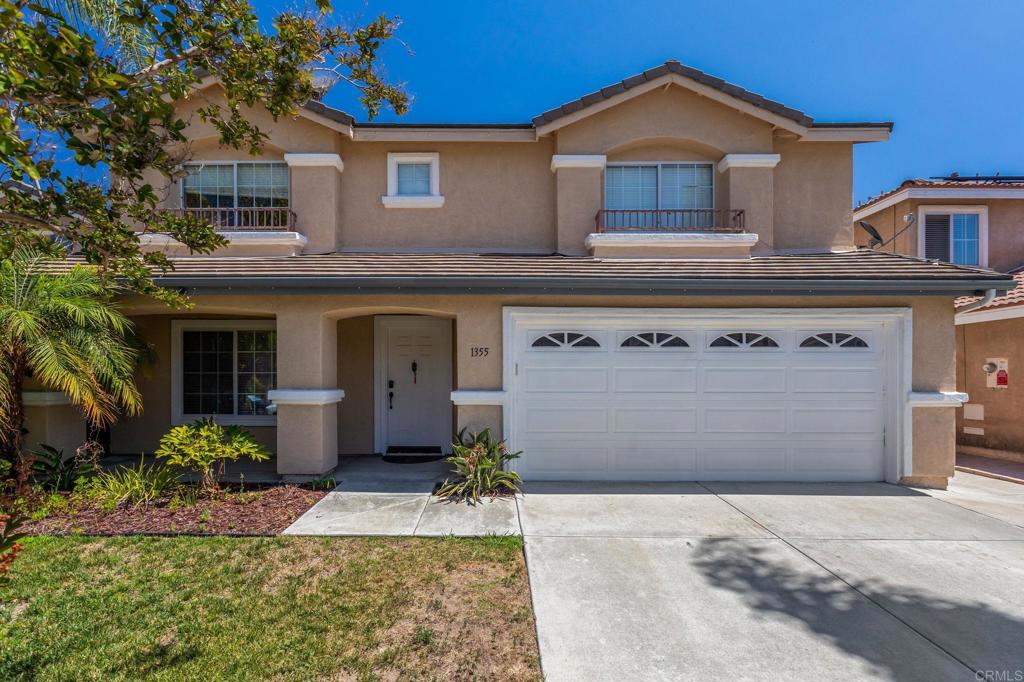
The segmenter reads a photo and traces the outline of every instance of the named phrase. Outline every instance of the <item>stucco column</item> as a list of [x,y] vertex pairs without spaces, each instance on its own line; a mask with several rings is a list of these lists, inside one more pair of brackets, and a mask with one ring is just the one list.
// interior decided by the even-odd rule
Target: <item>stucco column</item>
[[290,174],[290,205],[296,216],[296,229],[308,239],[302,253],[330,253],[336,250],[340,225],[341,173],[344,167],[340,156],[336,154],[289,154],[284,155]]
[[772,250],[774,245],[774,169],[781,159],[779,154],[727,154],[719,162],[718,169],[723,175],[729,205],[721,208],[744,210],[745,231],[757,234],[760,240],[754,251]]
[[66,458],[73,456],[77,450],[86,440],[86,423],[80,411],[71,405],[69,398],[61,392],[47,391],[26,391],[23,395],[25,410],[25,427],[27,431],[24,442],[27,449],[33,449],[44,443],[63,451]]
[[277,407],[277,473],[287,476],[317,476],[331,471],[337,464],[338,449],[337,404],[345,395],[337,386],[337,325],[335,320],[328,319],[317,309],[295,304],[280,311],[277,317],[278,358],[277,371],[277,388],[269,396]]
[[454,400],[456,419],[456,429],[467,428],[471,431],[478,431],[489,427],[493,435],[502,436],[502,411],[500,394],[503,388],[502,337],[502,308],[499,302],[479,299],[459,310],[454,337],[456,363]]
[[559,253],[570,255],[586,255],[588,251],[585,243],[588,235],[596,231],[596,214],[602,208],[603,184],[603,172],[607,158],[602,155],[571,155],[557,154],[552,157],[551,170],[556,174],[556,219],[557,231],[556,248]]

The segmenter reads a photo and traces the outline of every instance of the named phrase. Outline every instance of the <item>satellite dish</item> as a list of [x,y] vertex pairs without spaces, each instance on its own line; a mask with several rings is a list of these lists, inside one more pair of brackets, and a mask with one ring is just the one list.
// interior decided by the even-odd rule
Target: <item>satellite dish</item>
[[873,249],[884,244],[884,240],[878,231],[869,223],[865,221],[858,221],[858,224],[869,236],[868,248]]

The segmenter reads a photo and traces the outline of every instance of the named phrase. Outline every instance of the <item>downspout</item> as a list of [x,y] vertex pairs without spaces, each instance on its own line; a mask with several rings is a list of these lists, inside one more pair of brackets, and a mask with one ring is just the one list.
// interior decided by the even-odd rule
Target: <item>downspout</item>
[[988,305],[995,299],[997,292],[995,288],[986,290],[984,294],[980,299],[969,304],[957,310],[955,315],[959,315],[973,311]]

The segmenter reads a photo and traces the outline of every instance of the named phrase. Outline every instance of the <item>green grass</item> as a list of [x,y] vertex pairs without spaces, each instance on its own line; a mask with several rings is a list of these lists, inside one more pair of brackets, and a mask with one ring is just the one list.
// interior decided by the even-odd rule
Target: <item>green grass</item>
[[24,555],[13,565],[11,583],[0,590],[0,680],[430,680],[531,680],[541,678],[520,538],[444,539],[324,538],[108,538],[41,537],[28,539]]

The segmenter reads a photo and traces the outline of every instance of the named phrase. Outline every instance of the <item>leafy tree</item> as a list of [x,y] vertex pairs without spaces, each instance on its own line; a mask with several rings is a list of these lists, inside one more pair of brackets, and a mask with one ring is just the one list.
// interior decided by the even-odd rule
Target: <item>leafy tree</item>
[[[258,154],[267,136],[245,116],[245,108],[262,105],[275,119],[293,114],[314,95],[310,66],[328,69],[361,92],[360,99],[372,119],[386,105],[401,114],[408,108],[404,90],[383,80],[376,67],[378,50],[393,36],[398,21],[382,16],[352,30],[328,24],[331,0],[316,0],[314,12],[280,12],[270,32],[262,30],[256,13],[246,0],[37,0],[0,0],[0,127],[0,241],[0,257],[23,245],[55,252],[60,244],[75,243],[82,256],[107,278],[118,277],[125,287],[174,303],[184,302],[178,293],[153,286],[150,274],[172,267],[164,254],[140,252],[140,231],[166,232],[196,253],[206,253],[225,243],[212,227],[198,217],[170,215],[157,210],[158,194],[143,174],[151,168],[169,181],[181,175],[187,121],[178,116],[172,103],[186,97],[210,78],[223,87],[224,100],[203,102],[196,116],[216,129],[222,145]],[[99,31],[82,28],[86,18],[94,26],[97,15],[111,18]],[[57,162],[59,153],[71,156],[72,170]],[[135,45],[135,58],[124,59],[123,46]],[[141,58],[146,66],[136,69],[132,61]]]
[[134,383],[137,352],[129,338],[133,326],[112,301],[104,282],[94,267],[76,266],[65,272],[50,274],[54,262],[30,251],[18,250],[10,258],[0,262],[0,449],[0,455],[11,457],[20,452],[23,444],[24,410],[22,396],[24,380],[29,374],[45,388],[64,392],[95,426],[104,426],[113,422],[120,413],[135,415],[141,411],[141,397]]

